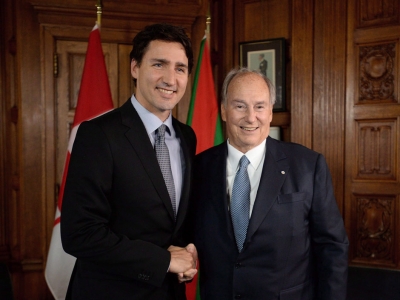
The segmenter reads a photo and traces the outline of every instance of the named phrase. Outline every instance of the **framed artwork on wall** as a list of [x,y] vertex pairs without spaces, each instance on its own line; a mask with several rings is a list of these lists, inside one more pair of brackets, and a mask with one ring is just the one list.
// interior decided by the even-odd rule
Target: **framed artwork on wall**
[[273,111],[285,111],[285,38],[278,38],[276,39],[263,40],[259,41],[243,42],[239,44],[240,62],[240,67],[248,67],[249,69],[259,71],[268,77],[273,83],[276,89],[276,100]]

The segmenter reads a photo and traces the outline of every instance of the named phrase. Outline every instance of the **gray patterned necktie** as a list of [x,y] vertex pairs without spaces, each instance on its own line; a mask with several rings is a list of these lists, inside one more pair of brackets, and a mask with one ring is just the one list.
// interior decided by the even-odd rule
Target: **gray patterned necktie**
[[237,245],[239,252],[241,252],[246,237],[249,220],[250,200],[250,183],[247,168],[250,162],[244,154],[239,162],[239,169],[236,174],[235,177],[232,190],[230,212],[231,210],[232,221]]
[[155,143],[154,147],[161,171],[168,191],[171,201],[175,217],[176,215],[176,195],[174,182],[172,173],[171,168],[170,160],[169,151],[165,142],[165,135],[166,125],[162,124],[155,132]]

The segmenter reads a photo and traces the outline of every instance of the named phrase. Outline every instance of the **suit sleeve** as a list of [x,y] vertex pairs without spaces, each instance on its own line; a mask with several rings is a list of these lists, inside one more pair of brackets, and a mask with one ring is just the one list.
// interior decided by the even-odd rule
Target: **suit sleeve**
[[317,275],[317,299],[332,300],[346,298],[348,259],[348,250],[349,244],[342,217],[337,206],[333,191],[331,176],[325,160],[323,156],[319,155],[317,161],[314,182],[314,192],[312,208],[310,215],[310,224],[314,254],[316,259]]
[[92,269],[126,280],[144,280],[148,283],[157,286],[162,286],[170,261],[170,254],[166,249],[149,242],[139,239],[133,240],[122,234],[113,231],[109,225],[114,213],[112,207],[112,186],[115,175],[113,171],[113,154],[106,136],[100,127],[95,122],[85,122],[80,125],[73,147],[66,183],[62,206],[61,234],[64,250],[86,264]]

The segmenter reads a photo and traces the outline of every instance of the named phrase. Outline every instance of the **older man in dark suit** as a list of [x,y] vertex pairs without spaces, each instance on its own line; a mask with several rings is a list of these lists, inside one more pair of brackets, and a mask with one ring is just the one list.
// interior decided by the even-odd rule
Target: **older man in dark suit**
[[190,40],[181,28],[165,24],[156,24],[147,27],[134,38],[131,56],[131,73],[136,85],[136,92],[122,107],[95,119],[81,124],[74,142],[63,201],[61,228],[63,248],[77,259],[67,294],[68,299],[144,299],[185,299],[185,285],[178,282],[192,278],[196,272],[197,249],[185,238],[185,224],[192,174],[192,160],[195,154],[196,138],[192,129],[172,117],[172,110],[183,96],[193,64],[193,57]]
[[323,156],[298,144],[283,142],[268,137],[275,95],[273,84],[260,73],[246,69],[232,70],[227,76],[222,89],[223,101],[221,108],[222,118],[226,123],[228,139],[225,143],[207,150],[196,157],[194,187],[193,194],[195,198],[195,243],[199,253],[201,298],[208,300],[243,299],[258,300],[346,300],[348,241],[343,222],[334,197],[330,174]]

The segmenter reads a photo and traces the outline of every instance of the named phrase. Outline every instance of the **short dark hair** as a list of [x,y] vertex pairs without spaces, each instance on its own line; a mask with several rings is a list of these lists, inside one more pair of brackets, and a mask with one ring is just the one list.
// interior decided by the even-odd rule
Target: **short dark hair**
[[182,44],[185,50],[186,55],[188,59],[188,70],[190,75],[193,67],[193,52],[192,48],[191,41],[187,35],[183,27],[176,26],[164,23],[160,23],[147,26],[135,36],[132,42],[133,47],[130,53],[130,58],[131,62],[134,59],[140,67],[143,57],[147,50],[148,46],[150,42],[156,40],[170,42],[176,42]]

